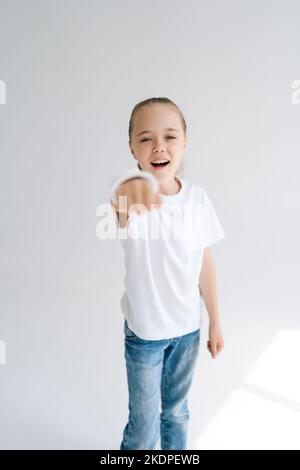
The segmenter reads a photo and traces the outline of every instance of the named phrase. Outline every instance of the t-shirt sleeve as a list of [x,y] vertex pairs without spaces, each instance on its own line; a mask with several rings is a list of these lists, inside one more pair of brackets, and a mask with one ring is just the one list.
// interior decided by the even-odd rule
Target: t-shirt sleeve
[[202,244],[203,248],[207,247],[223,239],[226,235],[222,227],[212,202],[205,191],[203,191],[203,200],[202,198],[203,205],[204,223],[203,227]]

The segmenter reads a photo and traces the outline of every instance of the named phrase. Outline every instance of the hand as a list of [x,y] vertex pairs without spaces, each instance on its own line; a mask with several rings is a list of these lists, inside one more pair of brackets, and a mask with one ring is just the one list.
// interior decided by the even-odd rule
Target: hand
[[215,359],[217,355],[224,347],[224,341],[222,335],[221,328],[219,323],[210,323],[209,328],[209,339],[207,342],[207,347],[212,356],[213,359]]
[[[161,204],[160,196],[153,191],[151,183],[147,180],[139,177],[135,177],[120,184],[115,193],[117,202],[114,206],[117,212],[125,214],[128,216],[133,212],[141,213],[155,208],[159,208]],[[125,202],[123,200],[119,200],[120,196],[126,197]]]

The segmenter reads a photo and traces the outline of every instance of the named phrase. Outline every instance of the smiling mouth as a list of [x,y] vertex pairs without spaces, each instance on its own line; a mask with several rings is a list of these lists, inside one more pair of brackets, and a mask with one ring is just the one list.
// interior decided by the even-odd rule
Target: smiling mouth
[[166,166],[171,162],[167,161],[163,161],[165,162],[151,162],[151,165],[155,168],[161,168]]

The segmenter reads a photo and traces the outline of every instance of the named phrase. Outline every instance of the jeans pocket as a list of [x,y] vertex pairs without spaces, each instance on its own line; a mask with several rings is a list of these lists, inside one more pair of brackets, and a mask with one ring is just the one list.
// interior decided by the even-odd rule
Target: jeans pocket
[[141,338],[134,333],[128,326],[127,320],[124,325],[125,340],[130,341],[131,344],[142,345],[147,344],[153,341],[149,340]]
[[125,320],[124,325],[124,333],[126,337],[127,338],[131,338],[136,337],[135,333],[128,327],[128,323],[127,320]]

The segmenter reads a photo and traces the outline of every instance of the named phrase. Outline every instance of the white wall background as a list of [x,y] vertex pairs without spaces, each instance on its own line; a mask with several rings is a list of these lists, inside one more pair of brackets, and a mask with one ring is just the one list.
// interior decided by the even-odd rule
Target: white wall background
[[99,240],[96,236],[96,206],[107,201],[110,179],[134,163],[128,147],[128,122],[133,105],[151,96],[166,96],[178,103],[187,119],[190,140],[184,177],[203,186],[213,200],[227,237],[213,248],[218,275],[218,293],[226,347],[215,362],[206,350],[207,330],[203,329],[200,355],[190,396],[190,449],[299,448],[300,395],[299,368],[300,351],[299,240],[300,233],[299,154],[300,105],[291,102],[293,80],[300,79],[299,1],[244,0],[132,1],[74,0],[0,0],[0,79],[6,83],[6,104],[0,104],[1,206],[1,268],[0,340],[6,344],[6,364],[0,365],[0,448],[9,449],[118,449],[127,419],[127,390],[125,360],[123,356],[123,319],[119,304],[123,289],[123,253],[118,240]]

